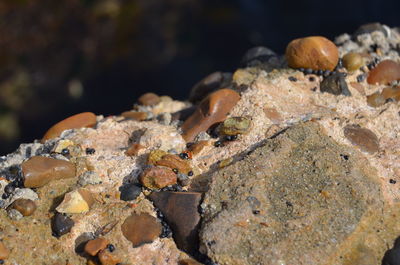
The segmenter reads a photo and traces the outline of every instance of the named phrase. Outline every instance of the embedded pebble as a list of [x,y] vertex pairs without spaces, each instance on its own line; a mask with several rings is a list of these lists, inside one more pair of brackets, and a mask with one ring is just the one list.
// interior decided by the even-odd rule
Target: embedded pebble
[[140,105],[149,106],[157,105],[161,100],[159,96],[154,93],[149,92],[144,94],[138,98],[138,102]]
[[181,265],[201,265],[203,264],[196,261],[197,260],[189,259],[182,259],[184,260],[180,260],[178,264]]
[[379,149],[379,140],[375,134],[371,130],[364,128],[361,127],[357,125],[348,125],[344,127],[344,134],[347,139],[354,145],[358,147],[361,151],[366,152],[371,154],[375,153],[380,150]]
[[301,38],[291,41],[287,46],[285,55],[289,66],[293,68],[307,68],[315,70],[328,70],[332,71],[336,66],[339,60],[339,55],[338,50],[335,44],[329,40],[324,37],[318,36],[312,36],[310,37]]
[[86,212],[90,210],[90,208],[94,203],[95,201],[90,191],[86,189],[82,188],[77,190],[76,190],[66,193],[63,200],[60,204],[56,209],[58,212],[63,213],[73,214]]
[[248,131],[251,126],[251,120],[247,118],[243,117],[232,117],[227,119],[221,124],[220,130],[219,130],[221,134],[226,135],[235,135],[244,134]]
[[130,201],[134,200],[140,195],[141,191],[141,187],[139,185],[130,183],[124,185],[119,188],[120,194],[120,199],[124,201]]
[[102,237],[97,238],[92,240],[89,240],[85,245],[84,250],[85,252],[92,256],[96,256],[98,253],[100,251],[106,248],[109,243],[110,242],[106,239]]
[[202,196],[202,194],[197,192],[177,192],[164,191],[151,193],[149,197],[157,208],[161,211],[164,216],[166,221],[172,230],[174,239],[177,245],[180,249],[188,252],[189,253],[194,253],[198,248],[198,235],[197,230],[199,226],[200,216],[198,209]]
[[164,155],[168,154],[168,153],[160,149],[155,149],[157,150],[152,150],[149,154],[147,159],[147,163],[150,165],[156,165],[156,162],[161,159]]
[[350,72],[356,71],[357,70],[365,64],[365,62],[364,58],[361,54],[352,52],[350,52],[345,55],[344,56],[342,60],[343,60],[343,66]]
[[23,218],[22,212],[21,214],[18,210],[10,208],[7,212],[9,218],[13,220],[17,221]]
[[68,161],[62,160],[39,156],[32,156],[29,160],[25,161],[21,164],[22,171],[24,176],[24,186],[30,188],[35,188],[43,186],[50,182],[50,181],[75,177],[76,169],[74,164]]
[[367,81],[370,84],[389,84],[393,81],[400,80],[400,64],[391,60],[385,60],[381,62],[375,67],[375,68],[370,71],[368,76]]
[[367,97],[367,103],[368,105],[376,108],[377,107],[384,105],[386,103],[386,99],[381,93],[377,92],[368,96]]
[[127,150],[125,153],[127,156],[137,156],[140,150],[144,149],[145,147],[142,145],[137,143],[133,143]]
[[206,146],[210,146],[210,141],[206,140],[202,140],[190,145],[188,149],[192,152],[193,155],[196,155],[200,153]]
[[227,72],[215,72],[210,74],[201,80],[196,84],[193,87],[190,92],[189,99],[189,101],[195,103],[199,102],[205,98],[208,94],[213,92],[220,88],[227,87],[230,83],[232,79],[232,74]]
[[120,259],[110,252],[108,248],[101,250],[98,254],[99,262],[100,260],[101,265],[116,265],[120,264]]
[[233,90],[229,89],[221,89],[214,92],[208,96],[201,102],[193,115],[191,116],[183,123],[182,128],[183,133],[182,137],[188,142],[193,141],[196,136],[201,132],[207,131],[207,129],[215,123],[224,121],[230,111],[236,104],[240,100],[240,95]]
[[17,199],[12,203],[11,207],[16,210],[20,212],[23,216],[28,216],[32,215],[35,211],[37,207],[34,201],[29,199]]
[[172,169],[176,169],[179,173],[188,174],[192,169],[187,160],[185,160],[181,158],[177,155],[169,154],[165,154],[167,155],[162,156],[162,158],[155,163],[156,165],[161,166],[167,167]]
[[8,258],[10,253],[10,252],[6,247],[3,242],[0,241],[0,260],[4,260]]
[[100,176],[94,171],[85,171],[79,176],[78,183],[80,186],[93,185],[99,184],[102,183],[102,180]]
[[150,189],[160,189],[177,183],[177,175],[171,169],[163,167],[152,167],[145,169],[141,175],[140,175],[139,179],[142,185]]
[[149,243],[153,242],[157,238],[158,238],[161,233],[162,226],[157,220],[156,218],[146,213],[138,214],[133,213],[131,216],[127,217],[121,227],[122,232],[125,238],[130,241],[133,245],[133,247],[137,247],[145,243]]
[[343,74],[341,73],[335,73],[323,79],[320,85],[320,91],[322,92],[326,92],[335,95],[340,95],[351,96],[351,92],[349,90]]
[[120,114],[120,115],[125,118],[132,119],[138,121],[143,121],[147,119],[148,118],[148,114],[146,112],[130,111],[126,111]]
[[59,237],[70,232],[75,223],[74,222],[72,219],[65,215],[61,213],[56,213],[53,217],[51,226],[53,233],[54,236]]
[[42,139],[42,142],[46,142],[44,141],[55,138],[60,136],[61,133],[65,130],[72,129],[76,129],[86,127],[93,127],[96,123],[96,116],[94,113],[90,112],[83,112],[85,113],[80,113],[69,117],[59,122],[51,127],[45,134]]

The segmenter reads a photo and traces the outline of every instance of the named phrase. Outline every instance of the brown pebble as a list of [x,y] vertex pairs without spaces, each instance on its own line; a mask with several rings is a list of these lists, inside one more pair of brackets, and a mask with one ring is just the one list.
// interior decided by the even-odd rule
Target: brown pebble
[[221,134],[226,135],[234,136],[236,135],[243,134],[247,133],[250,128],[252,123],[251,120],[244,117],[233,117],[226,119],[221,125],[219,130]]
[[103,249],[98,253],[98,257],[101,264],[102,265],[116,265],[122,261],[116,256],[116,255],[112,253],[107,249]]
[[29,160],[25,161],[21,164],[22,171],[24,176],[24,186],[28,188],[35,188],[43,186],[50,182],[50,181],[55,180],[75,177],[76,169],[74,164],[68,161],[39,156],[32,156]]
[[146,93],[144,94],[138,98],[138,102],[140,105],[149,106],[157,105],[161,100],[159,96],[153,93]]
[[156,165],[161,166],[167,167],[173,169],[177,169],[179,173],[188,174],[192,169],[187,160],[184,160],[179,157],[179,156],[171,154],[165,154],[161,159],[156,162]]
[[28,216],[32,215],[35,211],[37,207],[34,201],[29,199],[24,199],[20,198],[22,199],[18,199],[13,202],[11,207],[14,209],[15,209],[20,212],[23,216]]
[[200,263],[195,260],[189,258],[187,259],[180,260],[178,264],[181,265],[202,265],[202,263]]
[[328,70],[332,71],[336,66],[338,62],[339,58],[338,50],[335,44],[329,40],[324,37],[318,36],[313,36],[309,37],[301,38],[293,40],[289,43],[286,49],[285,55],[289,66],[293,68],[301,68],[317,70]]
[[127,111],[126,111],[122,113],[121,112],[121,116],[125,118],[132,119],[138,121],[143,121],[147,119],[148,115],[146,112]]
[[200,132],[205,131],[211,126],[216,123],[224,121],[230,111],[236,104],[240,100],[240,95],[233,90],[229,89],[221,89],[212,93],[202,100],[195,112],[182,124],[183,138],[188,142],[193,141],[194,139]]
[[376,108],[377,107],[384,105],[386,101],[385,97],[380,93],[378,92],[375,93],[368,96],[367,97],[367,103],[368,105]]
[[348,125],[344,127],[344,134],[347,139],[354,145],[356,146],[362,151],[372,154],[378,151],[379,151],[379,140],[375,134],[371,130],[364,128],[361,127],[357,125]]
[[365,60],[363,56],[361,54],[357,53],[349,52],[343,58],[343,66],[350,72],[356,71],[357,70],[365,64]]
[[368,76],[367,81],[370,84],[388,84],[392,82],[393,81],[400,80],[400,64],[397,63],[391,60],[385,60],[381,62],[380,62],[375,68],[370,71]]
[[137,247],[145,243],[149,243],[153,242],[157,238],[158,238],[161,233],[162,227],[160,223],[158,222],[156,218],[146,213],[138,214],[133,213],[131,216],[127,217],[121,227],[122,232],[125,238],[132,242],[133,247]]
[[198,209],[202,196],[202,194],[197,192],[174,192],[164,191],[162,192],[154,192],[150,194],[150,198],[156,207],[160,209],[173,232],[173,236],[178,248],[193,254],[198,248],[198,235],[197,231],[199,226],[200,216]]
[[127,150],[125,153],[127,156],[137,156],[140,150],[144,149],[145,147],[142,145],[137,143],[133,143]]
[[275,108],[267,107],[267,106],[263,108],[263,110],[268,119],[269,119],[273,122],[271,123],[277,124],[281,123],[283,120],[283,119],[280,113]]
[[4,260],[8,258],[10,253],[10,252],[6,247],[3,242],[0,241],[0,260]]
[[106,248],[109,243],[110,242],[106,239],[101,237],[91,240],[90,240],[85,244],[84,251],[90,255],[92,256],[96,256],[98,252]]
[[148,168],[141,174],[139,179],[142,185],[150,189],[160,189],[170,185],[173,185],[177,183],[177,175],[171,169],[163,167],[151,167],[149,168]]
[[386,99],[392,99],[396,101],[400,101],[400,87],[398,86],[396,87],[385,87],[382,91],[382,96]]
[[50,128],[45,134],[42,139],[42,143],[49,139],[52,139],[60,136],[61,133],[65,130],[72,129],[76,129],[86,127],[93,127],[96,123],[96,116],[94,113],[90,112],[83,112],[85,113],[80,113],[69,117],[57,123]]
[[193,144],[187,149],[193,153],[191,154],[196,155],[200,153],[205,147],[210,145],[210,141],[206,140],[202,140],[202,141],[197,142]]

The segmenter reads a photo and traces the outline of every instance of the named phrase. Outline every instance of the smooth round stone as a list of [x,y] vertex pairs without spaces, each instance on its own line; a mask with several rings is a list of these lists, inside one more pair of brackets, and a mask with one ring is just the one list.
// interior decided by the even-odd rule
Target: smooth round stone
[[293,40],[289,43],[286,49],[285,55],[288,62],[289,67],[296,68],[301,68],[317,70],[328,70],[332,71],[336,66],[339,60],[339,55],[338,50],[335,44],[329,40],[324,37],[318,36],[312,36],[310,37],[301,38]]
[[74,221],[70,218],[67,216],[60,213],[56,213],[53,218],[52,221],[52,225],[51,225],[53,233],[56,237],[59,237],[65,234],[69,233],[74,225]]
[[35,211],[37,207],[34,201],[33,201],[29,199],[16,199],[12,204],[12,208],[18,211],[24,216],[28,216],[32,215]]
[[138,98],[138,102],[140,105],[149,106],[157,105],[161,100],[159,96],[154,93],[149,93],[151,92],[144,94]]
[[365,62],[364,58],[361,54],[357,53],[350,52],[345,55],[342,60],[343,60],[343,66],[350,72],[356,71],[357,70],[365,64]]
[[59,137],[64,130],[73,129],[75,129],[87,127],[93,127],[96,123],[96,116],[94,113],[90,112],[83,112],[85,113],[80,113],[69,117],[59,122],[51,127],[45,134],[42,139],[42,142],[46,142],[44,141],[58,137]]
[[232,117],[225,120],[220,128],[220,130],[221,134],[226,135],[234,135],[245,134],[250,129],[251,125],[251,120],[248,119],[244,117]]
[[106,248],[109,243],[110,242],[106,239],[101,237],[99,238],[98,238],[91,240],[88,241],[85,246],[84,249],[85,252],[92,256],[96,256],[97,254],[97,253]]
[[375,153],[380,150],[379,149],[379,140],[375,134],[371,130],[364,128],[361,127],[357,125],[348,125],[344,127],[344,134],[347,139],[354,145],[358,147],[361,151],[366,152],[371,154]]
[[400,80],[400,64],[391,60],[385,60],[381,62],[375,67],[375,68],[370,71],[368,76],[367,81],[370,84],[388,84],[392,82],[393,81]]
[[161,224],[157,220],[156,218],[146,213],[140,214],[133,214],[125,219],[124,223],[120,226],[123,234],[126,239],[130,241],[133,245],[133,247],[137,247],[143,244],[152,242],[161,235],[162,228]]
[[75,177],[76,171],[75,165],[68,161],[39,156],[32,156],[29,160],[25,161],[21,164],[21,168],[24,176],[24,186],[28,188],[36,188],[41,187],[54,180],[70,178]]
[[160,189],[177,183],[177,175],[171,169],[163,167],[150,167],[152,168],[148,168],[141,174],[139,179],[142,185],[150,189]]

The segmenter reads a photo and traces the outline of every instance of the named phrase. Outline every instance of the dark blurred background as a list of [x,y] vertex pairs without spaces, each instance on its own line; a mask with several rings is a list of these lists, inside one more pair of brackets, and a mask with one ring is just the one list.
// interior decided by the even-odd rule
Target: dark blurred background
[[310,35],[323,35],[331,39],[344,32],[353,33],[361,24],[378,21],[392,27],[400,25],[399,11],[400,1],[359,0],[355,1],[322,1],[312,0],[300,1],[286,0],[272,1],[250,0],[59,0],[0,0],[0,155],[15,150],[20,142],[30,142],[41,137],[51,125],[68,116],[84,111],[107,115],[120,113],[131,108],[137,97],[146,92],[151,91],[161,95],[165,94],[177,99],[185,99],[193,85],[202,78],[213,71],[232,71],[237,67],[244,52],[253,46],[264,45],[279,53],[283,53],[287,43],[293,38]]

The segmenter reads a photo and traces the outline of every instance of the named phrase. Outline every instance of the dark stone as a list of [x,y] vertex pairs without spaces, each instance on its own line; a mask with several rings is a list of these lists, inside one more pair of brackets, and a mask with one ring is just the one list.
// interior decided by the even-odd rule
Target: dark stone
[[79,236],[76,238],[75,243],[75,252],[80,254],[83,253],[84,253],[84,248],[87,242],[91,240],[95,239],[95,235],[93,233],[89,232],[84,232],[86,233],[83,233]]
[[129,184],[131,183],[123,185],[119,188],[120,193],[121,191],[120,198],[121,200],[125,201],[129,201],[134,200],[140,195],[141,191],[141,187],[137,184]]
[[172,113],[172,120],[178,120],[183,121],[190,117],[194,112],[196,110],[196,106],[192,106],[190,107],[185,109]]
[[382,265],[400,265],[400,237],[396,239],[396,240],[393,248],[388,250],[385,254],[382,261]]
[[53,233],[54,236],[59,237],[70,232],[70,231],[74,225],[74,221],[70,218],[67,216],[60,213],[56,213],[53,218],[51,226]]
[[382,24],[378,23],[369,23],[361,26],[353,33],[353,38],[355,38],[360,35],[364,34],[368,34],[373,32],[375,31],[379,31],[383,33],[384,33],[385,36],[388,37],[388,33],[386,29],[384,28]]
[[210,74],[204,78],[196,84],[195,84],[191,90],[189,97],[189,101],[193,103],[197,103],[199,102],[209,94],[221,88],[224,88],[229,86],[232,80],[232,74],[228,72],[215,72]]
[[259,47],[254,47],[250,49],[246,52],[242,58],[241,63],[242,66],[244,67],[253,65],[257,60],[259,63],[263,63],[268,62],[268,60],[272,57],[276,56],[276,53],[270,49],[266,47],[262,46],[257,46]]
[[351,94],[346,83],[345,79],[343,74],[339,73],[335,73],[327,77],[321,82],[320,89],[321,92],[325,92],[330,93],[336,95],[340,95],[351,96]]
[[162,213],[167,223],[173,231],[173,237],[178,247],[178,248],[191,254],[198,252],[199,243],[198,232],[200,217],[198,210],[199,205],[201,200],[202,194],[197,192],[171,192],[165,191],[163,192],[154,192],[149,196],[153,203]]

